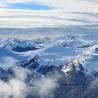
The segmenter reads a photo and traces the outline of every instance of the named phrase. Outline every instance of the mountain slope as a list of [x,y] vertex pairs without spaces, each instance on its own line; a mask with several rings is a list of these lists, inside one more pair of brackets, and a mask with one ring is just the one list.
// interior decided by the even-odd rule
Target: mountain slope
[[[95,42],[91,40],[87,41],[89,40],[84,39],[84,36],[81,37],[80,35],[74,35],[74,36],[69,34],[69,35],[60,36],[60,37],[54,39],[47,39],[49,38],[44,39],[40,39],[29,41],[17,40],[13,39],[5,40],[0,42],[0,88],[2,85],[7,88],[5,88],[5,89],[9,88],[11,91],[15,90],[16,92],[16,88],[18,91],[18,95],[20,95],[22,91],[26,94],[24,98],[97,98],[98,84],[97,86],[98,80],[98,66],[97,68],[98,60],[98,44]],[[29,49],[27,48],[33,46],[37,49],[33,49],[24,51],[16,51],[12,49],[16,48],[14,49],[20,49],[20,47],[25,49]],[[11,92],[7,98],[14,98],[15,95]],[[5,95],[6,93],[7,92],[1,89],[0,89]],[[18,85],[17,87],[14,85]],[[0,97],[2,98],[1,94]],[[21,94],[24,95],[24,93]]]

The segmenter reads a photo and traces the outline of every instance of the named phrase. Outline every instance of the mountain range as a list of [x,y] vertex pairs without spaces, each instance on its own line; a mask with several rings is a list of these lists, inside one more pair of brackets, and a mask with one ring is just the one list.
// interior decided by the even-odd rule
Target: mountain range
[[[0,91],[0,98],[98,98],[98,84],[97,86],[98,80],[98,66],[97,68],[98,60],[98,41],[94,39],[92,39],[91,35],[72,34],[68,33],[53,39],[47,37],[40,39],[31,40],[13,39],[12,38],[6,39],[0,39]],[[1,88],[3,85],[5,90],[3,90]],[[6,92],[6,90],[11,90],[13,91]]]

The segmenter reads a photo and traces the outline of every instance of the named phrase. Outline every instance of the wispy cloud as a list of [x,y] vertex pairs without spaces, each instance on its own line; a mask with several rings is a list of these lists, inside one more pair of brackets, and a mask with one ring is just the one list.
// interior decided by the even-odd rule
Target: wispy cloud
[[34,96],[32,97],[37,96],[35,97],[39,96],[41,98],[45,98],[49,96],[51,96],[51,98],[53,98],[54,91],[55,91],[57,87],[59,87],[58,81],[61,77],[62,76],[58,73],[55,73],[55,74],[51,76],[52,75],[47,75],[47,78],[46,76],[37,78],[35,79],[32,78],[31,80],[27,82],[28,76],[29,74],[31,77],[32,73],[31,72],[25,69],[17,67],[13,67],[13,71],[15,76],[11,78],[7,81],[0,80],[0,98],[11,98],[9,97],[16,98],[27,98],[28,94],[30,96]]
[[[88,21],[89,25],[91,22],[91,24],[95,22],[96,25],[95,18],[96,20],[95,16],[92,17],[90,16],[89,15],[87,19],[87,15],[81,15],[77,14],[77,15],[68,14],[68,12],[84,12],[86,13],[91,12],[93,14],[98,12],[98,3],[94,1],[94,2],[91,0],[54,0],[56,1],[52,0],[1,0],[0,3],[0,27],[19,27],[48,27],[59,26],[63,26],[82,25],[87,24]],[[82,20],[87,20],[86,22],[80,21]]]
[[[23,74],[27,74],[26,71],[25,71],[21,69],[14,69],[15,75],[15,77],[10,79],[8,82],[2,81],[4,80],[0,80],[0,98],[7,98],[11,97],[16,98],[25,98],[27,96],[28,90],[26,84],[24,80],[26,79],[26,76]],[[20,77],[21,76],[23,77]]]
[[[97,18],[98,14],[96,12],[96,16],[95,14],[94,16],[92,12],[90,16],[90,14],[83,14],[82,12],[80,13],[73,13],[68,11],[62,10],[36,10],[38,11],[34,10],[26,10],[20,9],[22,10],[18,9],[3,9],[1,10],[0,11],[0,26],[3,27],[58,27],[71,26],[82,25],[86,25],[97,24]],[[84,20],[86,21],[83,21]]]

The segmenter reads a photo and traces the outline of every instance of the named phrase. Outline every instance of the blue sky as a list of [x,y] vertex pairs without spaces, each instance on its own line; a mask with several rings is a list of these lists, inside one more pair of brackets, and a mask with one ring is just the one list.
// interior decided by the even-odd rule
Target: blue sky
[[[46,4],[37,3],[33,0],[0,0],[0,8],[14,9],[18,9],[31,10],[49,10],[53,8],[53,7],[50,6]],[[40,0],[38,0],[38,1],[39,1]]]
[[44,5],[37,4],[27,3],[17,3],[13,4],[9,4],[8,7],[14,9],[21,9],[34,10],[48,10],[53,9],[51,7]]

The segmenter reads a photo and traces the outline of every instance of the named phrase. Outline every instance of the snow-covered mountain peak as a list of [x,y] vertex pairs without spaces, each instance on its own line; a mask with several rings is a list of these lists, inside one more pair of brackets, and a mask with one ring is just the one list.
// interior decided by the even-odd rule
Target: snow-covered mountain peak
[[1,48],[5,48],[11,50],[13,50],[17,52],[23,52],[31,50],[33,50],[37,49],[37,48],[31,40],[24,40],[18,39],[14,39],[10,38],[12,39],[6,39],[0,40],[0,46]]
[[62,73],[63,71],[67,76],[69,72],[76,71],[84,71],[84,69],[81,63],[83,63],[79,61],[79,57],[74,57],[76,58],[72,58],[70,62],[68,64],[64,65],[62,69],[61,68]]
[[10,38],[6,39],[2,39],[0,42],[0,46],[4,47],[2,46],[6,45],[13,46],[14,47],[18,45],[24,46],[25,48],[26,45],[30,45],[32,41],[27,40],[23,40],[19,39],[20,40],[17,39]]
[[67,34],[63,36],[57,38],[56,40],[56,44],[59,44],[65,47],[70,47],[81,48],[85,48],[89,47],[93,45],[93,41],[91,40],[87,41],[89,40],[83,39],[85,38],[83,37],[87,35],[82,35],[77,34],[79,35],[73,34],[69,34],[71,33]]
[[81,71],[87,74],[91,74],[95,71],[96,72],[98,72],[98,65],[97,67],[98,61],[98,45],[95,45],[91,47],[85,49],[82,54],[76,56],[70,59],[69,63],[63,66],[62,71],[66,74],[69,72],[73,71],[75,68],[77,71]]

